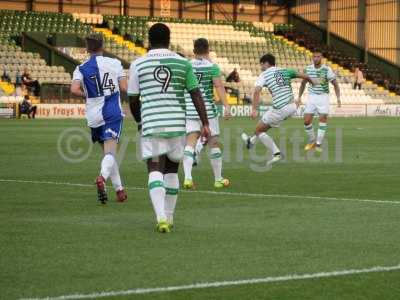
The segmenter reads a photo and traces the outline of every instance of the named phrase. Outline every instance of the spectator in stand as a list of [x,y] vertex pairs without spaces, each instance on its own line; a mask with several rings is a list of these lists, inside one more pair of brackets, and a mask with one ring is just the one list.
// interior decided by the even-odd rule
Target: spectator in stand
[[3,73],[1,77],[1,81],[7,82],[10,83],[11,81],[11,79],[6,70],[4,69]]
[[16,75],[15,88],[15,95],[18,96],[22,96],[22,87],[23,83],[22,80],[22,76],[18,71]]
[[29,100],[29,96],[27,95],[26,94],[23,100],[20,105],[20,114],[27,114],[29,119],[32,118],[34,119],[36,114],[37,108],[36,106],[32,106],[32,105]]
[[240,82],[240,80],[239,73],[238,73],[236,68],[234,68],[234,70],[230,73],[226,79],[226,82],[236,82],[236,83]]
[[23,84],[29,88],[33,88],[33,92],[35,96],[39,96],[40,94],[40,85],[38,81],[36,80],[32,80],[32,79],[27,69],[25,69],[23,74],[22,76],[22,80]]
[[243,102],[246,104],[251,104],[252,101],[250,96],[249,96],[245,93],[243,98]]
[[360,91],[361,89],[362,84],[364,81],[364,77],[362,71],[357,67],[356,66],[354,73],[354,82],[353,89],[357,89],[357,86]]

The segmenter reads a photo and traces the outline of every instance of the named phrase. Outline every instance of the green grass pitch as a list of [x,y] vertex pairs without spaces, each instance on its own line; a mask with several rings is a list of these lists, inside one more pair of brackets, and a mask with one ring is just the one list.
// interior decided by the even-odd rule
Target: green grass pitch
[[[89,294],[102,292],[187,285],[196,283],[217,282],[378,267],[400,265],[400,138],[400,124],[398,118],[368,118],[332,119],[328,128],[329,155],[321,158],[304,157],[304,153],[295,149],[292,142],[299,136],[304,139],[301,119],[291,119],[271,134],[286,147],[286,161],[267,171],[262,171],[266,150],[259,144],[251,157],[236,138],[241,129],[251,132],[256,123],[245,117],[222,122],[226,160],[223,173],[231,182],[231,186],[221,192],[213,189],[212,173],[207,157],[203,155],[201,164],[193,170],[197,191],[180,193],[176,212],[174,232],[165,236],[154,231],[154,216],[146,188],[147,176],[145,165],[135,158],[135,127],[131,118],[125,121],[120,154],[122,158],[121,173],[129,195],[128,203],[116,204],[114,194],[109,188],[109,203],[104,207],[97,204],[93,182],[99,171],[100,150],[97,144],[84,162],[72,163],[60,158],[57,143],[60,133],[69,128],[87,129],[83,120],[0,120],[0,299],[41,298],[75,294]],[[308,299],[400,299],[400,270],[393,271],[232,286],[143,294],[115,295],[103,299]],[[71,148],[61,142],[60,148],[79,157],[88,146],[84,139],[71,139]]]

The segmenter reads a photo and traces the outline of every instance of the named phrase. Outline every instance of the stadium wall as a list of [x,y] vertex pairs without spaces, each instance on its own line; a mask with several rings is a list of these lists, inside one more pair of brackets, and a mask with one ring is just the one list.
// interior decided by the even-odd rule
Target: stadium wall
[[[312,35],[314,39],[323,43],[327,43],[327,31],[323,28],[296,15],[290,15],[290,22],[293,23],[298,30],[306,32]],[[383,73],[397,80],[400,80],[400,67],[392,62],[388,61],[377,55],[368,51],[368,66],[371,68],[375,68],[379,70]],[[365,55],[365,49],[352,43],[345,39],[335,34],[330,34],[330,41],[333,46],[337,49],[363,62]]]
[[396,0],[317,0],[296,0],[296,4],[292,9],[292,13],[300,16],[306,20],[326,29],[340,37],[360,47],[365,48],[370,52],[400,66],[400,1]]
[[[242,4],[234,5],[235,1],[219,0],[213,0],[210,6],[204,2],[185,0],[127,0],[123,1],[119,0],[98,1],[84,0],[71,0],[67,1],[51,0],[36,0],[32,2],[27,0],[1,1],[1,9],[28,10],[32,3],[32,11],[42,11],[72,13],[76,12],[85,13],[111,14],[116,15],[125,14],[135,16],[161,16],[179,18],[206,19],[209,17],[216,20],[222,20],[255,21],[261,21],[277,23],[286,23],[288,19],[288,9],[284,6],[263,3],[262,5],[256,4]],[[98,3],[92,6],[93,1]],[[127,6],[123,6],[126,2]]]
[[[400,117],[400,105],[392,104],[383,104],[381,105],[344,105],[340,108],[334,105],[330,106],[330,116],[335,117]],[[56,119],[60,118],[65,119],[81,119],[85,118],[85,104],[42,104],[37,104],[38,109],[37,112],[37,118],[43,118]],[[251,106],[247,105],[233,105],[230,109],[232,117],[250,117],[251,113]],[[295,116],[299,118],[304,116],[304,104],[300,107],[299,107]],[[259,112],[260,116],[273,107],[269,106],[261,106]],[[123,106],[123,110],[126,115],[130,115],[128,106],[124,104]],[[6,113],[12,113],[11,109],[3,112]]]

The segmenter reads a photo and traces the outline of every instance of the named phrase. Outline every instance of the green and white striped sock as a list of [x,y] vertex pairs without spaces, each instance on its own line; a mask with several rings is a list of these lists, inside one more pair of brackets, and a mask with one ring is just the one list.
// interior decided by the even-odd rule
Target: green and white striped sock
[[220,149],[221,148],[215,147],[217,148],[211,148],[210,151],[210,160],[213,171],[215,177],[215,181],[218,181],[223,179],[222,174],[222,153]]
[[194,148],[190,146],[185,146],[184,150],[183,165],[184,172],[185,178],[186,179],[192,180],[192,172],[194,157]]
[[317,135],[317,145],[321,145],[323,141],[328,125],[327,127],[327,123],[321,122],[319,124],[319,127]]
[[316,142],[315,141],[315,135],[313,127],[313,124],[312,123],[308,125],[304,125],[304,128],[307,135],[308,142],[307,142],[308,144]]
[[169,173],[164,175],[164,185],[166,190],[165,203],[165,212],[167,219],[167,221],[171,224],[173,224],[173,218],[177,201],[179,189],[179,181],[178,174],[176,173]]
[[165,203],[166,191],[164,187],[164,177],[162,173],[158,171],[153,171],[149,173],[148,187],[150,196],[153,206],[157,218],[157,222],[166,221],[165,207]]

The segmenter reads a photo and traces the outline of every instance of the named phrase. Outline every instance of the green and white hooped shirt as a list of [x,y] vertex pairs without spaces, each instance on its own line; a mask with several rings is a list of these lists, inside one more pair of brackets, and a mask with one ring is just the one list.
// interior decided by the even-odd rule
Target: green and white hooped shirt
[[313,85],[309,84],[308,87],[308,93],[311,94],[317,95],[324,94],[329,94],[329,82],[330,82],[337,78],[335,74],[330,67],[326,65],[322,65],[318,68],[316,68],[313,64],[308,66],[304,69],[304,73],[310,77],[312,79],[319,79],[320,83],[316,85]]
[[[221,72],[219,67],[214,63],[206,59],[192,59],[191,62],[195,74],[199,83],[199,87],[202,93],[207,114],[209,119],[217,117],[217,109],[214,103],[214,89],[213,79],[221,77]],[[198,114],[189,93],[185,93],[186,109],[186,118],[198,120],[199,118]]]
[[173,52],[167,49],[155,49],[149,51],[147,54],[139,58],[132,63],[129,71],[128,92],[129,95],[140,95],[141,99],[142,136],[149,137],[158,137],[169,138],[186,135],[186,117],[185,90],[190,91],[198,87],[198,83],[193,71],[192,65],[188,60]]
[[270,67],[265,71],[261,73],[255,84],[256,87],[267,87],[272,96],[272,103],[274,109],[279,109],[294,101],[293,100],[294,98],[291,82],[292,79],[298,76],[297,72],[293,69],[285,69],[277,67]]

